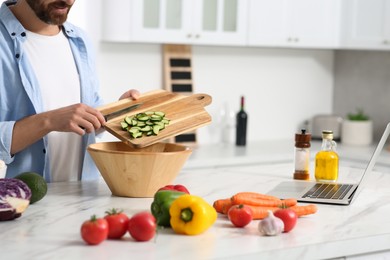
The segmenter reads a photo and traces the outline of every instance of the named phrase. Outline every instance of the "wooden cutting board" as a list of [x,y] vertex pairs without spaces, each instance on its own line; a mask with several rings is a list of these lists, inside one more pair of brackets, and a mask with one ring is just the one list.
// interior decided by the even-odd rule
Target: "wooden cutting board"
[[[198,128],[206,125],[211,122],[211,117],[204,108],[212,102],[211,96],[204,94],[183,95],[163,90],[155,90],[142,94],[137,100],[125,99],[99,107],[98,110],[104,115],[111,113],[138,103],[143,103],[139,107],[127,113],[118,116],[106,122],[105,129],[119,139],[129,145],[136,148],[142,148],[186,132],[192,131]],[[139,138],[133,139],[128,132],[122,129],[120,123],[126,116],[130,116],[147,111],[159,111],[164,112],[166,117],[171,121],[164,129],[160,131],[158,135],[146,136]]]

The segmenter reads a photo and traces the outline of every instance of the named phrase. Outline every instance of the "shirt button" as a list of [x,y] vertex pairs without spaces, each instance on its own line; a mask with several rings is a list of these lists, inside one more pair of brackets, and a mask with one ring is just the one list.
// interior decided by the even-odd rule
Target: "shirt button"
[[20,56],[20,54],[18,53],[14,56],[18,59]]
[[22,37],[25,37],[26,35],[25,31],[24,33],[23,31],[21,34]]
[[13,36],[15,36],[17,34],[14,32],[10,34]]
[[43,149],[43,153],[46,154],[46,149]]

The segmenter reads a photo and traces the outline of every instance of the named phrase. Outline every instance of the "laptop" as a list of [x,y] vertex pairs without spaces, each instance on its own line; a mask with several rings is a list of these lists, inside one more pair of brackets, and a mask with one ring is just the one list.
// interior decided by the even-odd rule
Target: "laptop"
[[296,198],[298,202],[321,203],[339,205],[350,205],[355,197],[356,198],[364,185],[368,175],[371,173],[374,166],[390,133],[390,123],[388,123],[384,132],[360,180],[357,184],[341,183],[331,183],[307,181],[288,181],[282,182],[267,194],[282,198]]

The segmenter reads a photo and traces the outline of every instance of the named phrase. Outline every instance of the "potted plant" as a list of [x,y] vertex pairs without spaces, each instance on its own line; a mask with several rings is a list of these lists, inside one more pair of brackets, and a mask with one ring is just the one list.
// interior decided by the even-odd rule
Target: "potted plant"
[[363,109],[357,109],[357,113],[348,113],[347,118],[343,120],[341,132],[341,143],[349,145],[368,145],[372,143],[373,133],[373,123],[369,116],[364,113]]

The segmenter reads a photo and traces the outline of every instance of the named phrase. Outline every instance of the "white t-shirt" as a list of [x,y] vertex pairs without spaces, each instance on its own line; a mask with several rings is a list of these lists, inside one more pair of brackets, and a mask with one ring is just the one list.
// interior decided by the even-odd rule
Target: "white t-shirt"
[[[58,35],[52,36],[47,36],[36,34],[31,32],[27,32],[27,40],[25,44],[26,54],[33,68],[39,83],[45,111],[80,103],[80,85],[78,73],[68,40],[62,31]],[[82,137],[74,133],[62,132],[52,132],[48,134],[48,150],[50,161],[51,181],[72,181],[79,180],[81,174],[82,150]]]

